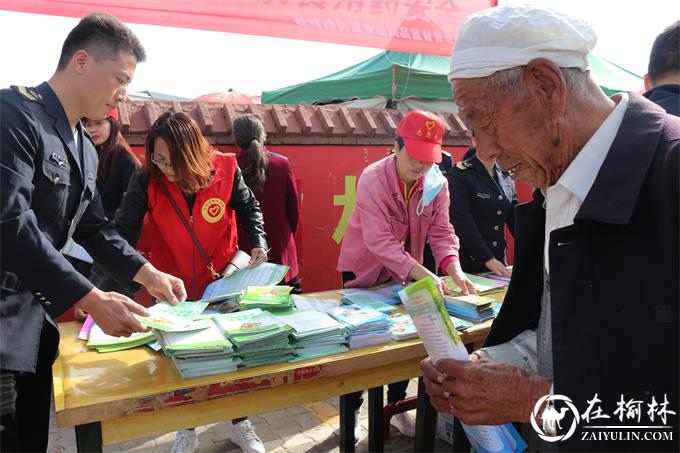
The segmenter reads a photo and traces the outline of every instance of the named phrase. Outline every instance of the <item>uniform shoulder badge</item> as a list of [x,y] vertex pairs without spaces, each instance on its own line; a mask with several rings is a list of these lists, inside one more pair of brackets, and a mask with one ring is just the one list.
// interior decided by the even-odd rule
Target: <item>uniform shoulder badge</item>
[[460,170],[467,170],[467,169],[472,167],[472,164],[466,160],[467,161],[461,161],[456,164],[456,167]]
[[25,99],[29,101],[36,102],[42,101],[42,95],[34,89],[30,87],[20,86],[10,86],[14,90]]

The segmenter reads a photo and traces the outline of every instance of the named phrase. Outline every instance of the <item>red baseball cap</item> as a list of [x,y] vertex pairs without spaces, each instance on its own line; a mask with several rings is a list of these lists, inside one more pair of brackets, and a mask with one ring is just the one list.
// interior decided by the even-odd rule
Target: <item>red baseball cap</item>
[[442,159],[441,146],[445,131],[445,127],[443,122],[436,114],[420,110],[409,111],[402,119],[397,130],[397,135],[403,139],[405,146],[407,152],[412,159],[425,162],[440,163]]
[[118,109],[116,108],[114,108],[107,113],[106,117],[110,117],[116,120],[119,120],[119,116]]

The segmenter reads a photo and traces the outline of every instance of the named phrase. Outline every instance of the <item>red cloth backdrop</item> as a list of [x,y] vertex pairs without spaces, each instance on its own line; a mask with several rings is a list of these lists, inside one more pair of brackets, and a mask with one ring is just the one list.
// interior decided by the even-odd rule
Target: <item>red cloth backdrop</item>
[[120,0],[1,0],[0,9],[30,13],[74,17],[82,17],[92,12],[103,12],[112,14],[125,22],[268,36],[370,47],[397,51],[441,55],[450,55],[458,27],[464,18],[474,12],[496,5],[497,0],[196,0],[192,1]]

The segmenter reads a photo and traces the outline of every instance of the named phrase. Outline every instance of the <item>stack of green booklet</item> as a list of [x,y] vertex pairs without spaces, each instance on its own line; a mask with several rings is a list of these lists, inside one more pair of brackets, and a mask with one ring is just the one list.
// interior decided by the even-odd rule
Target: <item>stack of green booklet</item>
[[[500,280],[491,279],[472,274],[465,273],[466,277],[471,281],[475,289],[479,295],[484,295],[502,290],[508,286],[508,283]],[[460,293],[460,288],[455,284],[450,276],[443,276],[442,280],[450,290],[456,293]]]
[[266,310],[285,310],[289,309],[293,306],[291,296],[292,287],[288,286],[249,286],[244,295],[238,302],[238,304],[242,310],[246,310],[258,308]]
[[287,311],[277,312],[275,316],[282,322],[288,325],[291,329],[291,337],[296,357],[291,362],[340,353],[347,352],[345,326],[328,315],[313,309],[293,309]]
[[239,358],[235,356],[231,343],[227,340],[218,328],[213,319],[205,318],[194,321],[182,331],[169,332],[163,331],[156,331],[156,335],[164,353],[171,357],[180,375],[185,378],[224,373],[235,371],[240,362]]
[[123,350],[147,344],[154,341],[154,335],[152,331],[134,333],[128,337],[116,337],[105,334],[101,328],[95,322],[92,326],[87,344],[88,347],[95,349],[99,352],[111,352]]
[[221,355],[223,356],[208,356],[199,358],[195,357],[182,358],[182,357],[173,356],[172,359],[178,371],[183,378],[190,378],[216,374],[226,373],[235,371],[240,363],[240,359],[236,357]]
[[271,314],[258,308],[239,312],[218,315],[213,318],[222,334],[231,341],[235,348],[235,352],[242,360],[242,366],[251,367],[267,364],[286,362],[293,358],[293,352],[294,348],[289,341],[290,328]]

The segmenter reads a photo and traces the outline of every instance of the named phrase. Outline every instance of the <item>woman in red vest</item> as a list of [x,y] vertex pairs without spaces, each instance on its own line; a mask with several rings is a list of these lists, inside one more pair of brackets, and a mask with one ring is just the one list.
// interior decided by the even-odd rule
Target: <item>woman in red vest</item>
[[[166,112],[154,123],[146,141],[146,164],[133,177],[114,222],[122,236],[134,245],[138,239],[146,215],[145,233],[150,237],[149,261],[159,269],[181,278],[185,285],[189,300],[200,300],[205,288],[228,263],[236,251],[238,242],[236,223],[237,217],[248,233],[252,244],[250,265],[255,266],[267,260],[266,244],[262,213],[252,191],[246,186],[233,154],[226,154],[212,149],[194,121],[184,113]],[[247,417],[227,423],[231,440],[245,452],[264,453],[264,447]],[[171,451],[192,452],[199,448],[195,430],[180,430]]]
[[[270,248],[268,256],[270,261],[288,266],[289,270],[284,284],[294,287],[294,292],[300,292],[299,270],[297,250],[294,237],[298,228],[299,216],[299,201],[295,175],[291,164],[286,157],[270,152],[264,148],[266,133],[264,124],[260,118],[252,114],[247,114],[236,118],[233,124],[233,138],[239,149],[237,156],[237,162],[242,171],[245,182],[255,195],[260,204],[264,216],[267,241]],[[239,223],[239,247],[247,250],[250,246],[249,235],[243,229],[243,225]]]

